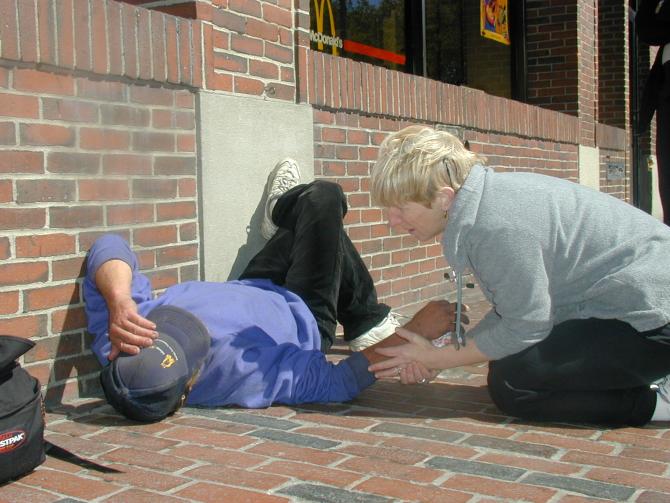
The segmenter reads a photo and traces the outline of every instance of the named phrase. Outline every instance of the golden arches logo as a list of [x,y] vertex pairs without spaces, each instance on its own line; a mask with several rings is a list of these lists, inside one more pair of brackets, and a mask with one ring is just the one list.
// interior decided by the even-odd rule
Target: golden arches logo
[[[312,41],[317,43],[318,50],[323,51],[325,45],[331,46],[333,55],[338,55],[338,47],[342,48],[342,40],[336,35],[335,20],[331,0],[314,0],[314,10],[316,18],[316,32],[313,31],[309,34]],[[324,16],[326,6],[328,10],[330,29],[330,36],[324,35]]]

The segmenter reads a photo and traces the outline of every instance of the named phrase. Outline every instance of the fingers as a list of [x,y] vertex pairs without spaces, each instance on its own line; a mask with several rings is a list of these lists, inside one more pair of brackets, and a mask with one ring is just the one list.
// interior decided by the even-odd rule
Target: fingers
[[[406,362],[402,358],[398,357],[390,357],[390,358],[374,364],[368,367],[369,371],[374,373],[378,377],[389,377],[395,375],[396,367],[404,366]],[[385,356],[393,356],[385,354],[386,350],[390,350],[394,348],[382,348],[375,350]],[[388,372],[383,375],[380,374],[383,372]],[[381,353],[383,349],[385,352]]]
[[432,371],[429,370],[424,366],[416,362],[412,362],[401,372],[400,379],[403,384],[425,384],[437,375]]
[[[447,312],[453,324],[455,324],[457,308],[457,303],[444,300],[439,301],[432,301],[443,309],[446,314]],[[470,323],[470,319],[465,313],[470,310],[469,305],[465,304],[461,304],[461,323],[466,325]]]
[[141,349],[140,347],[120,341],[121,342],[115,343],[113,342],[110,352],[108,356],[108,360],[112,361],[118,357],[122,353],[130,355],[135,355],[139,353]]
[[129,297],[124,297],[115,302],[109,304],[110,315],[109,318],[109,337],[112,347],[108,356],[108,360],[114,360],[122,353],[133,355],[138,354],[142,348],[151,346],[158,336],[155,323],[147,319],[139,314],[136,303]]
[[[451,313],[455,313],[457,309],[457,302],[452,302],[445,300],[438,301],[433,301],[441,306],[447,311]],[[461,304],[461,313],[469,311],[469,305],[465,304]]]
[[119,356],[120,352],[120,351],[116,346],[112,345],[110,352],[108,356],[108,360],[112,361],[116,359]]
[[140,335],[144,335],[148,337],[156,338],[158,335],[156,331],[155,332],[156,327],[155,323],[142,316],[138,313],[130,313],[128,316],[128,321],[141,332],[134,332]]
[[127,318],[122,321],[122,327],[125,331],[133,336],[154,339],[158,337],[158,334],[155,330],[155,324],[149,320],[136,313],[130,313]]
[[[125,313],[125,315],[113,320],[110,326],[110,339],[112,343],[118,346],[122,343],[136,348],[147,347],[151,346],[158,335],[155,329],[155,324],[149,320],[136,313]],[[128,352],[125,347],[120,350]]]
[[397,379],[403,384],[425,384],[432,380],[440,372],[427,370],[423,365],[413,362],[406,364],[399,364],[384,370],[375,372],[375,376],[377,379],[386,378]]
[[402,370],[399,377],[402,384],[415,384],[421,381],[423,378],[420,372],[417,368],[417,366],[411,363]]
[[369,367],[369,371],[373,372],[377,379],[388,378],[398,379],[404,384],[408,384],[425,383],[433,379],[439,372],[430,370],[420,363],[416,362],[408,362],[402,359],[396,358],[382,361]]
[[377,379],[386,378],[400,379],[402,381],[403,378],[407,379],[407,372],[405,364],[399,364],[390,368],[383,370],[375,372],[375,376]]
[[[122,343],[139,348],[144,347],[148,347],[153,344],[154,338],[150,334],[151,332],[144,329],[134,328],[132,329],[142,333],[140,335],[117,326],[110,329],[110,341],[118,346]],[[127,352],[124,347],[122,351]]]
[[[110,327],[109,337],[112,347],[108,359],[113,360],[121,353],[132,355],[138,354],[142,348],[151,346],[159,335],[152,329],[143,327],[124,319],[123,327],[113,323]],[[148,320],[145,320],[151,325],[154,324]]]
[[[468,316],[465,313],[469,311],[470,309],[468,305],[466,304],[462,304],[461,307],[461,323],[464,324],[469,324],[470,320]],[[453,306],[454,320],[454,324],[456,319],[455,317],[457,305],[454,302]]]
[[402,370],[398,367],[394,367],[388,370],[378,371],[374,373],[376,379],[392,378],[396,378],[399,377],[400,373]]
[[[152,346],[154,338],[137,335],[130,331],[126,330],[115,324],[110,325],[109,337],[112,347],[108,358],[110,361],[115,359],[122,353],[133,355],[138,354],[141,348]],[[143,329],[135,328],[135,330],[147,330]]]

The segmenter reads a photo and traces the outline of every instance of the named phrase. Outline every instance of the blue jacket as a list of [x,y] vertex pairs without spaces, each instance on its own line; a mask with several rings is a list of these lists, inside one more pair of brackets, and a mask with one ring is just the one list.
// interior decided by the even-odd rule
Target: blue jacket
[[84,287],[85,305],[89,331],[93,337],[92,350],[102,364],[106,365],[111,346],[108,336],[108,312],[106,303],[95,284],[95,275],[99,267],[108,260],[119,259],[129,264],[133,272],[132,294],[141,315],[145,316],[159,305],[174,305],[187,310],[197,317],[208,327],[212,340],[211,350],[202,372],[189,395],[187,403],[191,405],[212,406],[236,405],[249,408],[267,407],[273,403],[294,404],[310,402],[338,402],[352,399],[374,381],[374,376],[366,370],[370,362],[359,352],[336,364],[329,363],[320,349],[320,336],[315,319],[303,301],[295,294],[266,280],[245,280],[220,283],[194,281],[172,286],[156,299],[152,299],[150,282],[138,269],[137,258],[123,238],[109,233],[98,239],[89,252]]

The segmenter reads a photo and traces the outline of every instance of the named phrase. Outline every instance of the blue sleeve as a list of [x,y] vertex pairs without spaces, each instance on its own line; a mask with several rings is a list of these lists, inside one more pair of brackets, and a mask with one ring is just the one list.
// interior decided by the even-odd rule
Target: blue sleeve
[[356,353],[336,364],[328,362],[324,354],[319,351],[307,351],[301,350],[295,352],[290,360],[282,362],[282,367],[289,364],[293,369],[292,387],[276,397],[277,402],[289,404],[341,402],[348,401],[354,398],[364,389],[376,381],[374,375],[367,370],[369,363],[362,353]]
[[138,272],[138,265],[137,258],[130,248],[128,244],[122,237],[112,234],[106,234],[95,241],[88,253],[86,263],[86,273],[83,284],[83,290],[88,331],[93,337],[91,348],[98,359],[103,365],[108,363],[107,357],[111,348],[108,336],[109,314],[106,302],[96,285],[95,278],[97,271],[101,265],[110,260],[117,259],[126,262],[131,268],[133,273],[132,288],[132,297],[138,305],[151,298],[151,288],[149,280],[143,275]]
[[[252,408],[265,408],[275,403],[288,404],[344,402],[354,398],[364,389],[375,381],[374,375],[367,370],[369,363],[362,353],[356,353],[336,364],[329,362],[321,351],[301,349],[292,343],[279,346],[262,348],[239,352],[225,353],[230,359],[226,362],[214,355],[208,369],[194,387],[189,397],[189,403],[209,406],[230,405]],[[226,371],[214,372],[216,366],[223,367]]]

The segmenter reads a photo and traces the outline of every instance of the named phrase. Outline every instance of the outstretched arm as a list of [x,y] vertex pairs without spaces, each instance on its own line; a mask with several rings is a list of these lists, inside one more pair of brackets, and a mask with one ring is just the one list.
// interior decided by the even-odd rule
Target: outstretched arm
[[[327,361],[323,353],[316,351],[306,351],[296,348],[291,351],[285,351],[278,372],[282,377],[276,390],[272,390],[263,403],[241,404],[254,407],[265,406],[275,401],[292,404],[311,402],[337,402],[350,400],[375,381],[375,375],[368,370],[370,364],[388,358],[376,352],[376,349],[399,345],[407,341],[395,334],[386,339],[360,352],[355,353],[336,364]],[[455,312],[455,305],[445,301],[428,302],[405,326],[422,333],[422,340],[437,338],[447,331],[454,330]],[[467,323],[467,317],[463,317],[462,322]],[[431,373],[426,378],[434,377]]]

